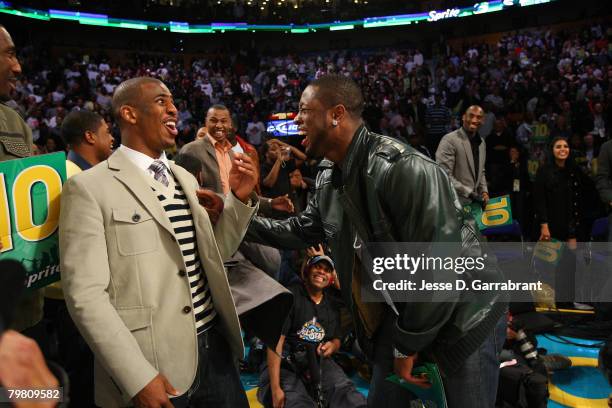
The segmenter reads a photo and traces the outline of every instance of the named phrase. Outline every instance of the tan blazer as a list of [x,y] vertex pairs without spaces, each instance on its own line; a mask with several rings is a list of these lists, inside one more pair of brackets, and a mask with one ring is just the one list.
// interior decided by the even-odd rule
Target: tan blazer
[[[181,272],[186,268],[169,220],[149,185],[146,174],[135,166],[123,152],[117,151],[106,161],[68,180],[61,195],[60,244],[62,279],[67,305],[72,317],[95,355],[94,375],[96,404],[103,407],[127,406],[131,398],[159,373],[165,375],[173,386],[183,394],[193,384],[197,368],[198,354],[194,315],[187,307],[193,307],[188,278]],[[221,327],[235,357],[242,357],[244,352],[239,322],[223,264],[236,250],[256,209],[245,205],[230,194],[226,200],[223,213],[215,227],[211,225],[207,213],[200,207],[195,192],[198,183],[188,172],[171,162],[171,170],[186,194],[193,214],[199,254],[208,282]]]

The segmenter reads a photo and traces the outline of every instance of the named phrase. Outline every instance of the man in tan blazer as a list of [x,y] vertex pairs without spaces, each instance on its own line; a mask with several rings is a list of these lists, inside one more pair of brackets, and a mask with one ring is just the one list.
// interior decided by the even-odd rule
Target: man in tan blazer
[[128,80],[118,86],[113,97],[113,111],[121,130],[122,144],[108,160],[70,179],[64,187],[60,220],[60,245],[62,277],[67,305],[73,319],[94,353],[95,359],[94,375],[96,404],[103,407],[134,406],[138,407],[205,406],[225,407],[248,406],[234,359],[244,355],[238,319],[223,264],[236,250],[256,209],[256,196],[252,193],[257,173],[249,157],[237,154],[232,164],[230,179],[231,190],[225,199],[223,213],[214,227],[196,196],[197,180],[186,171],[166,159],[164,150],[175,145],[177,113],[169,89],[158,79],[142,77]]

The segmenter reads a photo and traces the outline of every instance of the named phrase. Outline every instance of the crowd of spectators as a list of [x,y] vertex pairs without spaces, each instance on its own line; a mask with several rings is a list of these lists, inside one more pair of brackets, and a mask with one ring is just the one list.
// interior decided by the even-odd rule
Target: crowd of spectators
[[[365,102],[364,118],[369,128],[376,132],[407,141],[424,154],[433,158],[441,137],[461,125],[460,116],[472,105],[481,105],[486,113],[478,132],[487,144],[486,169],[491,197],[511,193],[514,217],[522,223],[524,233],[534,239],[544,234],[527,214],[559,207],[554,199],[533,197],[531,183],[547,185],[543,164],[551,162],[551,142],[563,137],[562,150],[572,152],[568,159],[577,164],[566,177],[581,189],[570,192],[580,199],[580,223],[569,223],[571,230],[559,238],[576,240],[586,237],[575,230],[604,214],[592,178],[596,174],[598,150],[602,143],[610,139],[612,122],[612,59],[611,27],[595,24],[572,30],[554,31],[550,29],[531,30],[504,36],[496,43],[469,44],[461,50],[450,50],[429,59],[419,49],[347,50],[308,55],[287,54],[270,56],[241,51],[234,54],[209,54],[186,64],[177,57],[156,57],[140,54],[120,63],[102,55],[68,54],[55,58],[35,46],[22,48],[20,58],[27,70],[17,85],[17,95],[9,104],[22,114],[33,133],[33,138],[40,153],[68,149],[61,135],[62,123],[69,112],[77,110],[96,111],[109,123],[118,146],[120,136],[111,111],[111,98],[117,85],[129,78],[140,76],[156,76],[171,88],[178,111],[178,148],[195,139],[201,129],[209,108],[222,104],[228,108],[234,130],[229,133],[241,135],[260,151],[262,195],[272,198],[289,196],[297,213],[305,207],[311,174],[298,147],[270,139],[264,123],[271,113],[296,112],[301,91],[310,81],[330,72],[352,77],[363,91]],[[288,263],[298,264],[302,254],[285,252],[280,256],[281,268],[277,277],[283,284],[292,280],[283,272],[299,269],[283,266]],[[331,259],[311,260],[309,268],[323,260],[330,265],[322,282],[331,284],[334,264]],[[334,337],[333,351],[339,348],[339,339]],[[340,331],[336,321],[333,332]]]
[[[44,51],[31,46],[22,50],[23,65],[30,68],[19,84],[15,104],[33,130],[34,140],[42,152],[66,148],[59,136],[59,127],[67,112],[78,109],[90,109],[102,114],[109,123],[113,122],[109,109],[112,93],[117,84],[128,78],[141,75],[151,75],[161,78],[172,89],[179,112],[179,147],[194,139],[209,106],[220,103],[229,107],[236,132],[258,148],[267,138],[265,122],[271,113],[296,112],[300,93],[308,82],[326,73],[336,72],[353,78],[362,88],[366,101],[364,117],[371,130],[406,140],[423,152],[433,157],[440,138],[446,133],[460,126],[460,116],[468,106],[476,104],[485,108],[484,123],[479,132],[488,145],[487,176],[493,194],[505,193],[503,167],[509,159],[512,146],[528,174],[528,181],[533,181],[538,166],[544,163],[548,151],[547,142],[557,135],[569,139],[573,157],[589,175],[595,174],[598,147],[610,137],[612,114],[612,77],[610,33],[612,28],[601,24],[588,25],[578,28],[559,30],[543,28],[505,35],[496,43],[474,43],[427,59],[419,49],[345,50],[314,54],[260,55],[252,51],[241,50],[234,54],[210,54],[194,60],[187,66],[177,57],[155,57],[135,53],[128,61],[116,63],[103,56],[68,54],[53,59]],[[588,213],[595,217],[597,210],[592,209]]]

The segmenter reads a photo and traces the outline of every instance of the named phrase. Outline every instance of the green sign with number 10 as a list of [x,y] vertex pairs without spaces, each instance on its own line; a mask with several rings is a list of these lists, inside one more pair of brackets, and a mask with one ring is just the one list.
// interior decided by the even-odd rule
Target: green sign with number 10
[[0,260],[13,259],[22,263],[27,270],[26,285],[27,289],[37,289],[59,280],[59,258],[58,227],[60,207],[60,196],[63,183],[66,179],[66,160],[64,152],[45,155],[16,160],[7,161],[0,163],[0,241],[2,245],[0,251]]
[[510,198],[507,194],[503,196],[494,197],[489,200],[484,211],[483,211],[479,203],[473,203],[465,208],[466,211],[472,214],[480,230],[507,225],[511,224],[513,220],[512,215]]

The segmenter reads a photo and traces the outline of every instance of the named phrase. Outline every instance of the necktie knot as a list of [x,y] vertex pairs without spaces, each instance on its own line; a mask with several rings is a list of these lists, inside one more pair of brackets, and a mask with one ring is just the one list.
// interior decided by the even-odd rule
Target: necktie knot
[[154,179],[163,184],[167,187],[169,183],[166,173],[166,168],[165,164],[161,161],[159,160],[155,160],[149,167],[149,169],[153,172],[154,178]]

